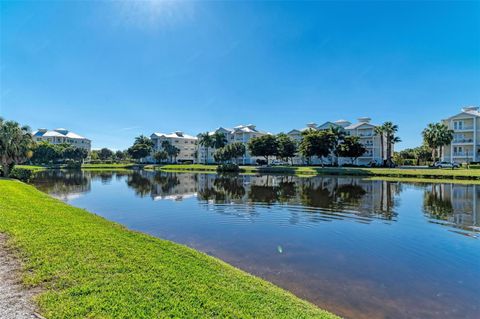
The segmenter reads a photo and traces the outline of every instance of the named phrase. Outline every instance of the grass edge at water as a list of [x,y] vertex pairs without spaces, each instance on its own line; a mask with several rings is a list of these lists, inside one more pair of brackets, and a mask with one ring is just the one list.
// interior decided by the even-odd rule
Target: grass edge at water
[[0,232],[5,233],[10,237],[10,243],[19,250],[25,263],[24,282],[30,285],[44,287],[44,292],[37,298],[42,314],[49,318],[100,317],[104,318],[199,317],[240,318],[336,318],[335,316],[263,280],[248,274],[221,261],[185,246],[129,230],[120,225],[78,208],[73,207],[40,192],[33,187],[17,181],[0,179]]

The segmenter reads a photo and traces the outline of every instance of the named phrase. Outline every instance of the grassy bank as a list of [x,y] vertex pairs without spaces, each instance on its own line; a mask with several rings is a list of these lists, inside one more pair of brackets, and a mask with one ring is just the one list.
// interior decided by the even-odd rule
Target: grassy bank
[[[313,166],[281,166],[267,167],[241,166],[241,171],[247,173],[261,173],[284,174],[293,174],[302,176],[325,175],[339,175],[362,176],[379,176],[392,177],[415,178],[456,179],[473,180],[480,179],[480,170],[472,169],[412,169],[390,168],[359,168],[329,167],[324,168]],[[160,170],[171,171],[181,171],[212,172],[216,171],[216,165],[209,165],[196,164],[192,165],[166,165],[159,168]]]
[[17,248],[25,263],[24,282],[29,285],[41,285],[44,291],[37,299],[42,314],[48,318],[215,318],[336,318],[330,314],[265,281],[245,273],[219,260],[181,245],[128,230],[117,224],[52,198],[30,186],[17,181],[0,179],[0,231],[10,236],[12,246]]

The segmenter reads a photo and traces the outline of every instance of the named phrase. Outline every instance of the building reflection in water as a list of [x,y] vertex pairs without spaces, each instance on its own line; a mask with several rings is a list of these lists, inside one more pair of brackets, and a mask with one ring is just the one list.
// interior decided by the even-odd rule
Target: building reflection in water
[[[280,209],[285,208],[294,213],[299,211],[323,214],[317,220],[353,217],[358,221],[367,223],[374,219],[381,219],[395,222],[399,194],[408,183],[364,179],[356,177],[322,176],[303,178],[292,176],[268,175],[230,175],[175,173],[147,171],[66,171],[48,170],[37,174],[33,182],[39,189],[57,198],[68,201],[90,191],[92,181],[99,181],[103,184],[109,184],[113,178],[124,181],[140,197],[150,197],[155,200],[180,200],[195,197],[208,209],[220,213],[254,217],[257,205],[268,206],[274,204]],[[423,210],[428,218],[433,222],[446,223],[462,228],[478,227],[480,218],[479,204],[480,186],[446,183],[418,184],[424,189]],[[296,223],[296,219],[292,218],[291,222]]]
[[434,184],[425,187],[423,207],[424,211],[431,219],[448,222],[462,228],[479,227],[480,215],[479,199],[480,197],[480,185],[448,184]]

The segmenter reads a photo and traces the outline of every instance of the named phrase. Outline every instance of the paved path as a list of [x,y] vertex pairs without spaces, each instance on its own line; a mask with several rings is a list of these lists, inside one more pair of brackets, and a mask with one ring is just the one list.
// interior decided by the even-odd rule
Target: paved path
[[32,301],[33,291],[26,289],[22,286],[19,273],[20,263],[9,251],[6,246],[6,236],[0,233],[0,318],[5,319],[29,319],[38,318],[34,315],[35,307]]

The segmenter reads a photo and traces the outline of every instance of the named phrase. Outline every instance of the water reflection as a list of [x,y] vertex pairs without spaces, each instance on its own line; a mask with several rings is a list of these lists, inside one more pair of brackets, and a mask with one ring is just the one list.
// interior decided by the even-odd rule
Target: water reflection
[[[223,175],[156,172],[148,171],[115,172],[101,171],[62,171],[50,170],[39,173],[33,183],[40,189],[61,200],[70,200],[90,191],[92,182],[97,180],[104,184],[110,183],[113,179],[120,180],[125,179],[127,185],[140,197],[150,197],[155,200],[169,199],[178,200],[194,197],[220,212],[224,212],[224,208],[215,208],[222,204],[235,204],[231,208],[246,211],[242,204],[278,204],[291,205],[293,210],[299,205],[305,211],[309,212],[354,214],[363,218],[366,223],[371,218],[395,221],[398,216],[394,209],[398,204],[398,196],[402,191],[403,183],[334,176],[303,178],[292,176],[249,175],[227,174]],[[478,230],[480,217],[480,185],[446,184],[415,184],[424,191],[423,211],[432,222],[439,222],[467,230]],[[255,207],[251,206],[250,212],[255,211]]]
[[444,183],[424,184],[371,180],[357,177],[325,176],[302,178],[293,176],[192,174],[145,171],[114,172],[92,171],[44,171],[32,182],[43,191],[133,229],[178,242],[203,251],[285,288],[297,295],[347,318],[477,318],[479,311],[480,268],[479,211],[480,186]]

